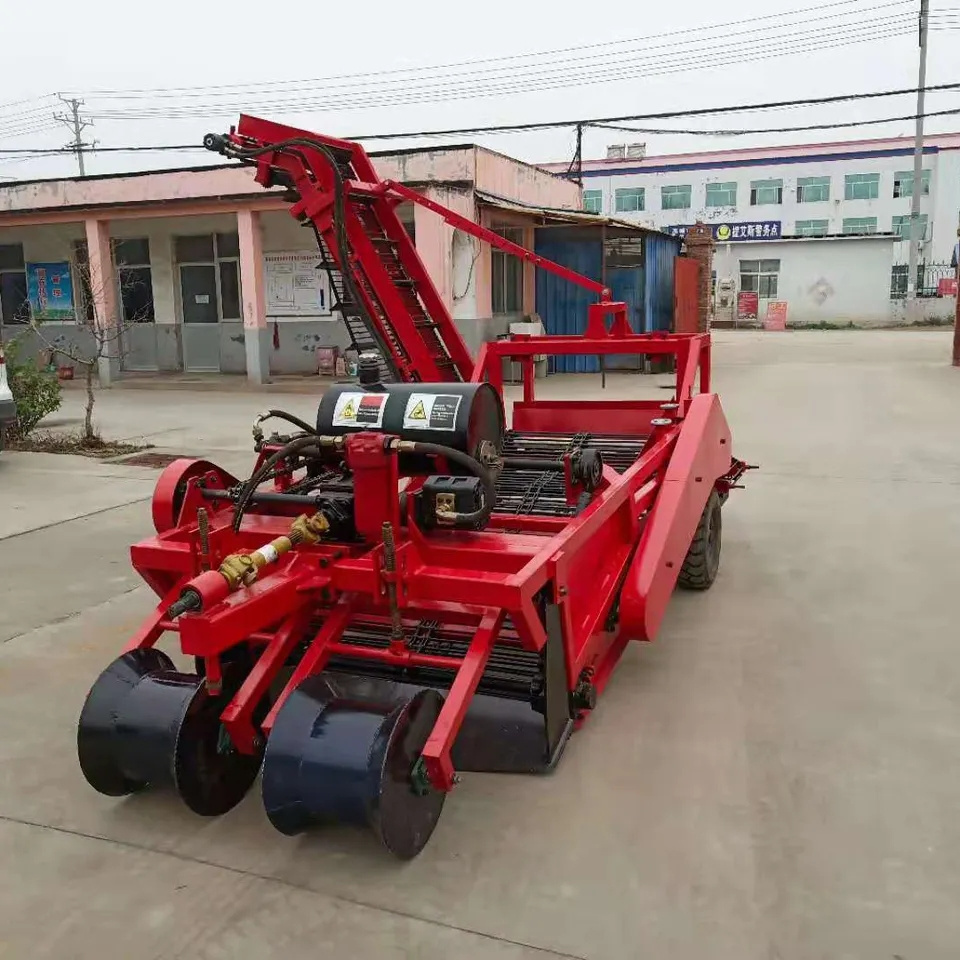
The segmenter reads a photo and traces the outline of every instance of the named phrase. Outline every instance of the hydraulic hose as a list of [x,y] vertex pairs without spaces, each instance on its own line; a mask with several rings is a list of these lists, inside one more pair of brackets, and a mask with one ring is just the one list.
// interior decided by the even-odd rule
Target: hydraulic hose
[[254,492],[277,462],[294,454],[314,451],[319,454],[318,440],[315,435],[301,437],[291,441],[272,454],[261,465],[242,486],[235,510],[233,525],[234,532],[238,531],[245,511]]
[[272,409],[257,415],[256,424],[258,425],[269,419],[274,418],[283,420],[297,427],[306,433],[311,435],[316,436],[317,432],[316,428],[310,425],[303,420],[285,411]]

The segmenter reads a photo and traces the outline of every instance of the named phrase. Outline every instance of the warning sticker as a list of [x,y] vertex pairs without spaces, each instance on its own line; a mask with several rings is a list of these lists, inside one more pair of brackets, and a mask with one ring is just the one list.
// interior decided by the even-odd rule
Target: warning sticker
[[332,426],[360,429],[368,428],[381,429],[387,398],[386,394],[375,393],[343,392],[337,399],[332,421]]
[[409,396],[406,406],[403,423],[403,430],[424,430],[455,431],[457,416],[462,397],[457,395],[429,394],[414,393]]

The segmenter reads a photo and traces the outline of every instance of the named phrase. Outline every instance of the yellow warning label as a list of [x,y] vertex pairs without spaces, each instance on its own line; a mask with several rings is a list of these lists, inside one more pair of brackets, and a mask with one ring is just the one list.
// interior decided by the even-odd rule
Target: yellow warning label
[[419,401],[409,415],[409,419],[426,420],[427,417],[423,401]]
[[348,419],[356,419],[356,408],[353,400],[349,400],[340,413],[341,417]]

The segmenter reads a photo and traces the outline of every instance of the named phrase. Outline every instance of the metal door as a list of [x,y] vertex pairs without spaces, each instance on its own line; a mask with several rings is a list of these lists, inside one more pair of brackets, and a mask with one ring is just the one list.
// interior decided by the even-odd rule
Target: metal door
[[[536,310],[543,321],[547,333],[557,335],[581,335],[585,330],[588,308],[597,299],[591,292],[544,270],[536,270]],[[600,282],[602,274],[603,248],[600,228],[542,228],[535,231],[535,253]],[[571,355],[551,358],[551,372],[596,372],[600,370],[599,358],[593,355]]]
[[214,264],[185,264],[179,266],[183,327],[183,344],[184,370],[194,372],[220,372],[220,333],[217,285],[217,271]]
[[[626,303],[628,320],[634,332],[644,332],[644,270],[640,265],[629,267],[608,267],[606,273],[606,282],[611,292],[612,301]],[[605,358],[604,365],[606,369],[628,369],[639,370],[643,369],[643,356],[628,355],[611,355]]]

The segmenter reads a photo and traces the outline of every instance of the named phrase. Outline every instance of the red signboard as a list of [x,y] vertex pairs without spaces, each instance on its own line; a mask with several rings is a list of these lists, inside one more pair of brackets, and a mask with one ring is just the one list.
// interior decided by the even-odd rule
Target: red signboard
[[737,304],[737,319],[755,319],[758,317],[759,305],[759,296],[757,292],[742,291],[738,293]]
[[958,278],[941,278],[938,283],[938,296],[956,296],[958,292]]
[[786,330],[787,309],[788,305],[786,301],[770,301],[767,305],[763,326],[765,330],[769,330],[782,331]]

